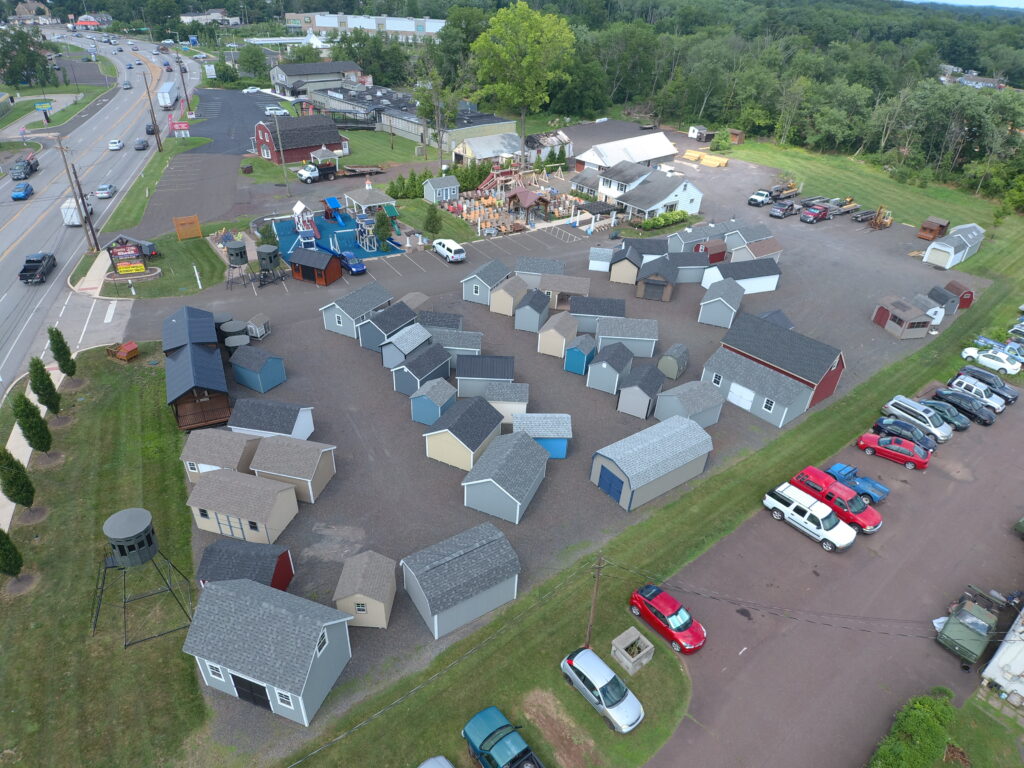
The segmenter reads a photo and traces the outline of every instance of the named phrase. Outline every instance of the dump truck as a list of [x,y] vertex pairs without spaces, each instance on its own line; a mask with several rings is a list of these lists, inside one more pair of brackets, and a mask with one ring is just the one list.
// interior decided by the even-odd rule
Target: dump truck
[[962,660],[961,668],[967,670],[983,656],[989,644],[993,640],[998,621],[998,612],[1007,605],[1006,599],[992,592],[986,592],[972,585],[969,585],[958,599],[949,605],[948,615],[936,637],[938,643],[952,652]]
[[331,161],[325,161],[321,162],[310,162],[302,168],[297,171],[298,179],[305,183],[308,184],[324,180],[334,180],[338,171],[336,163]]
[[[67,198],[60,208],[63,220],[65,226],[77,227],[83,225],[82,217],[79,212],[79,207],[74,198]],[[90,202],[83,202],[84,208],[87,212],[87,215],[91,216],[93,212],[93,208]]]

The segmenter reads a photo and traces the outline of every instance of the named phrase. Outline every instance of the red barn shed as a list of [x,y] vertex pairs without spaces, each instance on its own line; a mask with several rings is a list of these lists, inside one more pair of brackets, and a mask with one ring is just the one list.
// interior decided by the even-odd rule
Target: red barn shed
[[239,579],[248,579],[286,592],[294,574],[294,566],[289,550],[276,544],[264,544],[229,538],[221,538],[210,544],[204,551],[196,575],[200,587],[205,587],[209,582]]
[[340,134],[332,119],[324,114],[299,117],[280,117],[275,120],[261,121],[256,124],[253,140],[254,152],[259,156],[280,165],[282,152],[286,163],[301,162],[308,161],[311,153],[322,148],[340,151],[344,154],[348,154],[348,140]]
[[956,280],[948,282],[945,286],[946,290],[958,297],[958,309],[963,309],[970,308],[975,298],[975,292]]

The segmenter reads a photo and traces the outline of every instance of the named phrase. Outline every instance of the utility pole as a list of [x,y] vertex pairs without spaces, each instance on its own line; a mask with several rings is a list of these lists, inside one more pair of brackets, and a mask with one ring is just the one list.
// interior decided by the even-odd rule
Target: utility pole
[[584,646],[589,648],[591,644],[592,631],[595,618],[598,594],[602,570],[604,566],[604,562],[603,553],[599,552],[596,559],[594,567],[594,584],[590,610]]
[[98,251],[98,244],[95,243],[95,233],[92,229],[91,224],[91,219],[88,218],[88,208],[85,200],[81,193],[81,189],[79,184],[77,184],[77,176],[73,174],[65,153],[65,149],[62,144],[59,133],[56,137],[58,149],[62,159],[71,191],[80,219],[83,223],[89,220],[89,226],[86,230],[86,237],[88,246]]
[[97,234],[95,230],[89,208],[85,201],[85,196],[74,165],[72,163],[71,170],[77,192],[77,196],[83,201],[82,205],[85,215],[83,221],[85,222],[89,236],[87,239],[91,239],[93,249],[97,252],[100,250]]
[[283,175],[285,184],[286,194],[290,195],[289,181],[285,161],[285,155],[279,125],[279,117],[276,113],[274,116],[276,135],[277,133],[277,142],[279,150]]
[[154,135],[158,149],[162,153],[163,147],[160,132],[160,126],[156,118],[153,106],[149,84],[145,68],[143,68],[142,73],[146,91],[152,123],[154,130]]
[[[175,62],[178,64],[180,77],[182,84],[182,88],[183,94],[185,115],[183,117],[187,118],[187,114],[190,110],[190,104],[188,96],[187,84],[185,78],[185,72],[182,68],[184,65],[180,62]],[[180,58],[179,54],[178,58]]]

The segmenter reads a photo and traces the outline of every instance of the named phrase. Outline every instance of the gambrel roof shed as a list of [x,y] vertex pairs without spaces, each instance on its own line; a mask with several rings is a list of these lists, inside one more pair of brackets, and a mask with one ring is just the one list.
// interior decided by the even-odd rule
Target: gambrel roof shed
[[710,452],[713,448],[711,437],[692,420],[674,416],[599,450],[595,453],[613,461],[627,478],[634,489],[647,484],[685,465],[691,461]]
[[723,346],[794,375],[813,386],[831,369],[841,354],[839,349],[796,332],[784,329],[767,320],[745,313],[738,313],[731,328],[725,335],[722,341]]

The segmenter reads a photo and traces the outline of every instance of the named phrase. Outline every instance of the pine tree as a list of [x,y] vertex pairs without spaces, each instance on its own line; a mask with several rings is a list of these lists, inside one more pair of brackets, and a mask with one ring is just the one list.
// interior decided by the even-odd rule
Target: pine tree
[[0,529],[0,573],[15,577],[21,573],[23,562],[21,555],[8,535],[3,529]]
[[16,417],[17,423],[21,430],[26,441],[32,449],[45,453],[49,451],[52,445],[52,436],[45,421],[42,417],[39,408],[22,393],[17,393],[14,398],[12,409]]
[[426,214],[423,226],[424,232],[428,234],[431,238],[435,238],[441,229],[442,223],[440,213],[435,205],[429,205]]
[[421,197],[421,193],[422,185],[419,177],[415,170],[411,170],[408,178],[405,182],[403,190],[403,197],[409,199],[413,199]]
[[382,252],[386,252],[390,250],[390,245],[387,240],[392,233],[391,219],[383,208],[379,208],[376,213],[373,231],[377,238],[378,242],[378,249]]
[[55,327],[48,327],[48,333],[51,351],[58,366],[60,371],[68,377],[74,377],[77,370],[77,366],[76,362],[72,356],[69,346],[60,330]]
[[560,167],[564,170],[569,170],[567,166],[567,161],[565,145],[561,143],[556,157],[556,161]]
[[399,199],[405,197],[405,189],[406,181],[404,175],[400,175],[390,182],[385,189],[385,193],[392,198]]
[[29,379],[30,387],[40,403],[48,409],[50,413],[56,414],[60,412],[61,398],[54,385],[52,379],[40,357],[32,357],[29,364]]
[[0,489],[7,498],[16,505],[30,507],[34,501],[34,487],[23,464],[14,457],[5,449],[0,449]]

